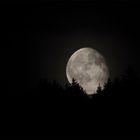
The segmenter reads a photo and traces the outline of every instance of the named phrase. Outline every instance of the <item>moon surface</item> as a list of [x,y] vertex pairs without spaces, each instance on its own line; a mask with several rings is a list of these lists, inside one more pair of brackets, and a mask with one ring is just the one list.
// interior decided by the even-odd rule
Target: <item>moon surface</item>
[[94,49],[90,48],[82,48],[73,53],[72,55],[69,59],[66,68],[66,75],[69,82],[69,83],[73,83],[72,82],[73,77],[85,91],[86,93],[90,95],[95,93],[99,85],[103,88],[104,83],[107,82],[107,81],[109,77],[109,70],[106,63],[105,59],[99,52]]

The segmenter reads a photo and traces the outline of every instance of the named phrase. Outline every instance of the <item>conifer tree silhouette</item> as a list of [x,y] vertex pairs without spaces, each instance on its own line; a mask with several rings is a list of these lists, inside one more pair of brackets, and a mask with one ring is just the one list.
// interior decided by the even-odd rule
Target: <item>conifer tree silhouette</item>
[[106,93],[106,95],[110,95],[112,92],[112,82],[110,78],[109,78],[107,82],[104,84],[103,92],[104,96]]
[[72,79],[72,83],[67,92],[72,96],[78,98],[86,98],[87,96],[86,92],[84,90],[74,78]]
[[101,88],[100,83],[96,91],[96,94],[100,94],[98,95],[102,94],[102,86]]

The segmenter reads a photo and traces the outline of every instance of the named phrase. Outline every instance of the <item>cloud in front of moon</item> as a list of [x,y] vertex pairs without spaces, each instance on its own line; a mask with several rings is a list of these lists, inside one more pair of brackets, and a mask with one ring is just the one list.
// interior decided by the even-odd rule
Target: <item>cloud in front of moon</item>
[[94,94],[96,91],[99,85],[99,83],[102,88],[105,82],[107,82],[109,75],[109,70],[106,63],[105,59],[99,52],[94,49],[90,48],[82,48],[73,53],[72,55],[68,61],[66,68],[66,75],[68,79],[69,82],[72,83],[72,79],[74,78],[86,92],[88,94]]

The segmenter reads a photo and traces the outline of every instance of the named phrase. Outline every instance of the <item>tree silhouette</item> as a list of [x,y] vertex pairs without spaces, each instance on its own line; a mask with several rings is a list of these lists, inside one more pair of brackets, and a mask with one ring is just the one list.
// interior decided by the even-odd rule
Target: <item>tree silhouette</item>
[[107,96],[111,95],[112,91],[112,86],[113,84],[110,78],[109,78],[107,82],[107,83],[104,84],[104,88],[103,93],[106,97]]
[[[68,113],[66,122],[71,123],[70,120],[75,124],[79,121],[79,133],[83,132],[80,129],[80,125],[85,127],[85,124],[90,124],[92,130],[94,125],[95,130],[99,130],[101,126],[110,126],[110,130],[114,130],[111,128],[118,128],[115,126],[120,126],[123,124],[127,125],[128,121],[126,121],[128,117],[131,121],[131,128],[134,128],[133,122],[139,126],[140,124],[139,117],[140,119],[139,110],[140,103],[139,101],[140,97],[139,90],[140,80],[135,71],[129,68],[124,74],[114,80],[109,79],[104,85],[102,89],[100,83],[95,94],[89,96],[75,79],[72,79],[72,84],[66,84],[65,88],[55,81],[50,82],[45,79],[40,80],[39,85],[34,88],[27,89],[23,103],[24,107],[25,105],[29,113],[34,105],[35,113],[38,108],[38,116],[40,116],[42,123],[47,122],[46,124],[48,125],[48,122],[51,122],[49,129],[51,125],[52,127],[52,121],[54,125],[59,127],[62,126],[62,122]],[[3,82],[1,88],[5,91],[7,86],[7,82]],[[26,105],[25,99],[29,99],[29,105]],[[43,119],[41,117],[45,115],[40,115],[42,112],[47,114]],[[130,127],[125,127],[125,130],[129,131]],[[107,133],[106,129],[101,129],[106,133]],[[129,117],[131,113],[134,117]],[[124,132],[123,126],[121,131]],[[22,110],[19,106],[18,110]],[[32,98],[33,95],[36,98]],[[50,114],[50,119],[48,114]],[[30,106],[30,109],[27,107]],[[5,94],[1,94],[1,96],[3,95]],[[77,130],[76,133],[77,135]]]
[[81,87],[77,81],[73,78],[72,80],[72,84],[68,87],[68,85],[65,89],[66,93],[67,94],[72,97],[77,98],[85,98],[86,100],[87,96],[87,95],[83,88]]
[[97,89],[96,94],[100,94],[98,95],[102,94],[102,86],[101,88],[100,83]]
[[[123,74],[119,77],[114,80],[112,80],[109,78],[107,82],[106,82],[102,88],[99,84],[99,86],[97,89],[96,94],[90,95],[92,96],[87,95],[85,90],[81,87],[74,77],[71,84],[66,84],[65,87],[63,87],[56,81],[51,81],[53,82],[48,81],[45,79],[40,80],[39,85],[34,88],[30,88],[23,94],[26,96],[37,96],[44,97],[48,99],[64,100],[67,98],[71,99],[87,99],[91,101],[97,96],[100,97],[106,97],[115,100],[123,100],[127,99],[131,100],[133,98],[138,99],[139,97],[139,93],[140,79],[137,75],[133,68],[129,67],[125,72],[124,74]],[[1,88],[5,94],[1,94],[1,96],[6,96],[10,95],[10,92],[8,88],[7,82],[2,82],[2,86]],[[8,94],[4,92],[6,92],[7,90]]]
[[111,79],[107,79],[109,80],[104,84],[104,88],[101,90],[100,84],[97,90],[97,94],[101,96],[109,96],[109,98],[116,98],[120,100],[121,99],[125,99],[123,98],[128,99],[135,98],[140,95],[138,95],[138,94],[140,82],[140,78],[136,75],[135,70],[130,67],[125,71],[126,72],[119,77],[120,78],[115,78],[115,79],[113,82]]

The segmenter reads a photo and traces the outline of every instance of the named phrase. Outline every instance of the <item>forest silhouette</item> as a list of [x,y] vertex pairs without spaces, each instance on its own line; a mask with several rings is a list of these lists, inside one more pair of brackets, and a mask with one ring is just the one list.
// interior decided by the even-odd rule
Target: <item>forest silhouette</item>
[[41,79],[37,87],[29,89],[24,93],[24,96],[43,96],[46,98],[54,98],[59,100],[62,99],[68,98],[72,100],[73,99],[79,99],[94,100],[94,98],[105,97],[115,99],[130,99],[139,97],[138,91],[139,91],[140,82],[140,78],[139,77],[131,66],[124,72],[126,73],[122,74],[118,77],[113,80],[110,79],[110,77],[106,83],[104,83],[103,89],[99,84],[99,86],[96,91],[96,92],[91,95],[86,94],[86,90],[85,92],[84,90],[75,79],[72,80],[72,84],[66,84],[65,87],[61,86],[58,82],[54,80],[55,81],[50,82],[45,79]]
[[[16,135],[43,136],[47,134],[61,136],[67,135],[74,136],[72,135],[81,136],[95,136],[99,135],[104,136],[121,135],[125,136],[132,135],[139,135],[140,117],[139,112],[140,102],[139,87],[140,83],[140,79],[132,68],[128,68],[121,76],[113,80],[109,79],[104,85],[104,88],[99,86],[95,94],[89,96],[78,83],[74,78],[71,85],[67,84],[63,87],[59,85],[56,81],[50,82],[46,80],[41,80],[37,87],[28,89],[27,90],[22,97],[16,97],[12,96],[6,97],[4,103],[6,102],[8,107],[3,107],[8,113],[4,119],[3,117],[4,122],[3,129],[3,133],[7,133],[11,135]],[[6,90],[6,85],[2,87]],[[10,113],[15,117],[11,117]],[[12,126],[16,126],[15,130]]]

